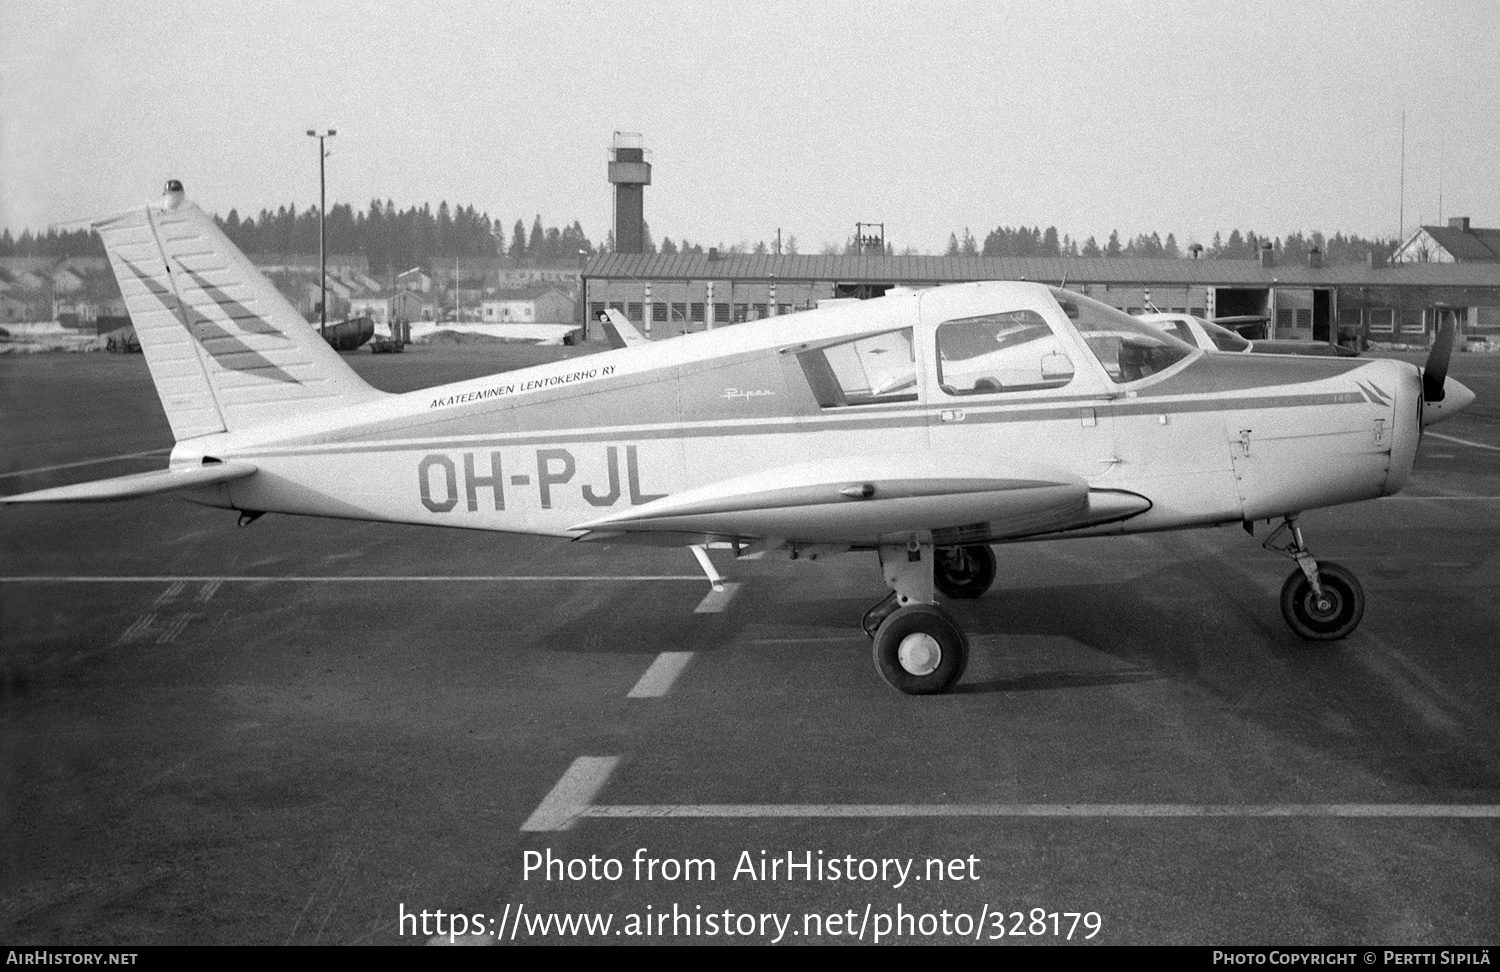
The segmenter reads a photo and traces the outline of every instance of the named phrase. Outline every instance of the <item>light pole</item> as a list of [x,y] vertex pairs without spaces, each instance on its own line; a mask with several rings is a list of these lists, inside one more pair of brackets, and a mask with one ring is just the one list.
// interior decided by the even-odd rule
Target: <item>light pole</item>
[[320,335],[326,339],[326,250],[325,217],[326,190],[325,161],[327,154],[324,145],[325,139],[336,136],[336,129],[320,130],[307,130],[306,135],[319,139],[320,173],[320,303]]

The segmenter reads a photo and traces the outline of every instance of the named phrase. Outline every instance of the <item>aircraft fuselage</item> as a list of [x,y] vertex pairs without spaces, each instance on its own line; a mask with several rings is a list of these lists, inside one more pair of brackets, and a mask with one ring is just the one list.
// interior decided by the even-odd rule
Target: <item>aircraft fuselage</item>
[[[173,462],[244,459],[259,468],[254,478],[195,491],[194,500],[223,507],[577,537],[579,524],[739,475],[831,458],[911,455],[1012,457],[1042,463],[1081,478],[1090,491],[1134,494],[1149,500],[1149,510],[1104,525],[1056,524],[1045,530],[963,523],[969,542],[1181,528],[1260,519],[1393,493],[1405,483],[1415,452],[1421,388],[1415,367],[1389,360],[1191,355],[1161,372],[1123,383],[1102,367],[1037,284],[982,284],[941,288],[696,334],[641,348],[626,348],[425,390],[281,423],[184,441]],[[934,332],[943,321],[1018,306],[1048,314],[1074,372],[1050,387],[955,394],[943,383]],[[902,341],[870,339],[871,386],[888,379],[898,393],[829,403],[806,359],[846,337],[899,334]]]

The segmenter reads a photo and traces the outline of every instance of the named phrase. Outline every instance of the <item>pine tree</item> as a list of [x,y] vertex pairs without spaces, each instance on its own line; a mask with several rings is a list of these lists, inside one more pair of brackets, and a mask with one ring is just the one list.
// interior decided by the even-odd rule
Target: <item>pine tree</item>
[[508,256],[515,261],[523,261],[527,258],[526,233],[524,223],[518,218],[512,231],[512,240]]
[[527,244],[527,255],[534,262],[546,259],[546,248],[545,233],[539,213],[535,217]]

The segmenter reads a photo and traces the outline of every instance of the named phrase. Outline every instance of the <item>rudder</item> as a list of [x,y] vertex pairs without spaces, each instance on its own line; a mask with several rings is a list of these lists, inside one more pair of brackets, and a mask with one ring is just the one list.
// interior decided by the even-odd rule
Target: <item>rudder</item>
[[96,223],[175,438],[181,440],[273,422],[316,411],[376,400],[384,395],[361,380],[200,208],[184,199],[180,184],[172,181],[160,203]]

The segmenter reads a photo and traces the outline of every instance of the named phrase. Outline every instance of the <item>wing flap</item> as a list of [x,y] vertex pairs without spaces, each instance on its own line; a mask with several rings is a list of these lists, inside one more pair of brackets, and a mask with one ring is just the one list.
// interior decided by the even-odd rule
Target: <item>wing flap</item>
[[127,499],[222,483],[247,477],[256,472],[255,465],[241,462],[224,462],[197,466],[172,468],[46,489],[0,498],[0,503],[97,502]]

